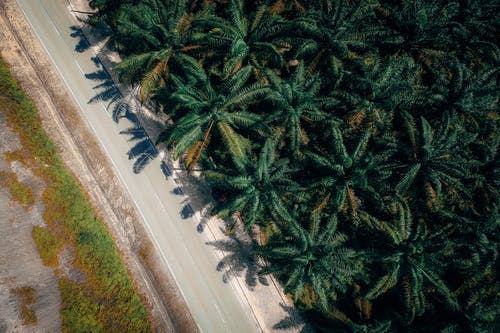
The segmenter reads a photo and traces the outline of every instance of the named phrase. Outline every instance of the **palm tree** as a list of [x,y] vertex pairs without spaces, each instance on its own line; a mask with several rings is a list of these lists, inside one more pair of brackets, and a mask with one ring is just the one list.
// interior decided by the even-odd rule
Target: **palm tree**
[[383,204],[382,195],[388,191],[387,181],[391,175],[389,160],[396,149],[394,143],[386,143],[385,150],[376,154],[373,149],[369,149],[370,131],[366,130],[362,135],[352,151],[348,151],[340,130],[336,125],[332,125],[330,135],[328,137],[330,150],[308,151],[306,155],[312,163],[312,181],[310,186],[321,194],[320,198],[322,202],[319,207],[326,207],[327,203],[331,201],[333,211],[336,212],[347,205],[350,209],[351,216],[357,221],[359,212],[365,204],[365,210],[370,203],[379,209]]
[[453,124],[454,119],[445,113],[437,131],[434,131],[426,119],[421,116],[421,131],[417,129],[414,119],[408,112],[402,112],[404,125],[406,127],[408,144],[399,146],[407,161],[409,162],[403,176],[395,188],[398,193],[403,194],[407,193],[417,179],[421,187],[425,189],[429,208],[438,209],[443,186],[458,191],[467,197],[471,196],[470,191],[463,185],[463,180],[471,177],[471,169],[478,165],[477,161],[467,158],[466,149],[469,144],[474,141],[475,136],[462,131]]
[[257,161],[248,156],[235,160],[238,172],[236,175],[229,175],[219,172],[207,171],[206,175],[215,187],[231,194],[226,202],[218,205],[215,210],[219,216],[224,217],[237,211],[243,214],[247,228],[255,223],[268,221],[273,219],[277,220],[292,221],[286,202],[282,199],[300,190],[297,184],[290,179],[292,171],[287,160],[276,158],[275,144],[272,139],[267,139]]
[[500,206],[500,156],[499,152],[500,142],[500,136],[493,131],[485,141],[475,142],[473,151],[475,155],[481,163],[478,174],[474,175],[475,190],[474,197],[478,203],[474,207],[477,211],[489,213],[495,212],[496,208]]
[[458,42],[453,45],[454,49],[461,51],[456,54],[470,62],[478,62],[492,64],[494,68],[500,53],[498,43],[494,41],[497,39],[498,23],[497,17],[498,7],[496,0],[487,0],[481,1],[465,0],[458,3],[459,7],[457,19],[464,28],[460,30],[457,29],[458,38],[455,38]]
[[423,62],[430,61],[453,54],[460,58],[475,61],[481,61],[498,58],[499,50],[498,45],[492,42],[495,38],[495,29],[496,25],[494,13],[498,6],[495,0],[473,1],[468,0],[462,1],[445,1],[441,0],[421,1],[404,0],[399,2],[381,2],[376,9],[378,16],[382,20],[384,25],[398,36],[391,44],[393,53],[404,51]]
[[169,146],[173,147],[175,160],[185,154],[184,160],[187,168],[191,170],[201,158],[202,154],[211,142],[214,132],[218,134],[218,138],[225,146],[234,159],[243,159],[249,146],[249,141],[236,131],[240,128],[249,128],[258,129],[264,126],[259,116],[246,111],[247,106],[265,96],[269,90],[267,86],[257,83],[245,86],[251,74],[251,67],[246,67],[228,79],[223,84],[215,85],[211,82],[210,77],[194,58],[185,55],[181,57],[185,79],[172,74],[171,80],[174,87],[172,93],[168,95],[166,102],[170,107],[172,123],[160,136],[157,142],[164,142]]
[[112,17],[117,13],[122,5],[137,2],[136,0],[89,0],[89,4],[90,8],[98,10],[92,14],[89,18],[89,22],[92,24],[105,23],[109,23],[112,21]]
[[205,27],[209,29],[204,38],[207,44],[211,47],[222,51],[226,58],[223,64],[222,77],[226,78],[232,73],[238,71],[241,67],[249,65],[253,66],[256,70],[268,66],[280,67],[283,63],[283,58],[281,49],[273,43],[272,38],[285,31],[287,27],[278,15],[270,15],[267,4],[260,5],[255,11],[252,18],[244,12],[245,1],[241,0],[230,0],[227,9],[227,20],[213,13],[204,15],[195,21],[197,25]]
[[373,10],[377,5],[376,1],[366,0],[348,2],[341,0],[326,0],[314,2],[317,9],[311,9],[292,23],[294,35],[303,39],[299,45],[295,54],[295,59],[307,59],[311,70],[318,68],[325,69],[335,76],[341,75],[339,70],[343,61],[352,61],[358,57],[357,53],[367,50],[370,46],[370,41],[376,37],[381,40],[386,33],[384,29],[374,24],[368,25],[374,14]]
[[394,204],[398,212],[398,219],[388,223],[381,221],[375,226],[384,233],[390,243],[386,244],[388,252],[382,255],[376,265],[384,267],[386,272],[371,288],[364,297],[369,300],[373,300],[386,293],[398,284],[407,313],[405,315],[405,322],[409,324],[415,317],[424,314],[426,299],[424,291],[424,285],[430,285],[440,294],[444,297],[444,302],[453,310],[458,310],[458,301],[442,278],[447,259],[443,251],[449,244],[447,238],[455,229],[449,225],[432,232],[421,222],[414,223],[412,215],[407,203],[403,198],[399,197]]
[[261,274],[276,273],[283,279],[285,291],[291,294],[294,300],[316,299],[315,308],[328,313],[330,300],[335,298],[337,292],[346,292],[362,269],[361,254],[345,246],[349,237],[337,230],[338,222],[334,214],[326,220],[321,220],[318,216],[312,218],[307,229],[295,221],[289,222],[281,235],[275,235],[262,247],[257,250],[260,256],[272,265],[262,270]]
[[491,135],[493,126],[495,126],[494,116],[497,112],[498,98],[498,81],[500,70],[496,68],[487,68],[472,72],[462,69],[461,75],[454,75],[452,82],[456,86],[455,93],[445,100],[443,104],[447,103],[456,114],[463,119],[463,124],[481,136]]
[[[464,299],[464,303],[463,310],[460,316],[460,320],[464,325],[468,332],[475,333],[482,333],[493,332],[498,329],[498,319],[500,316],[500,299],[498,295],[500,292],[500,283],[496,271],[490,267],[487,268],[465,280],[455,293],[458,297]],[[450,332],[456,331],[458,325],[450,324],[451,328]]]
[[190,27],[194,14],[187,12],[187,0],[174,1],[158,0],[146,0],[137,5],[123,5],[117,16],[116,30],[109,42],[118,50],[128,56],[114,68],[119,74],[122,80],[140,84],[140,98],[144,101],[153,95],[156,89],[165,86],[170,70],[169,64],[178,54],[201,47],[197,45],[190,45]]
[[285,81],[279,77],[272,71],[267,71],[266,76],[269,80],[271,85],[272,91],[266,98],[272,105],[274,111],[267,116],[266,121],[271,127],[281,128],[281,136],[288,140],[287,149],[292,158],[296,158],[301,156],[300,150],[309,140],[307,133],[304,127],[306,124],[311,126],[315,123],[328,118],[326,113],[321,110],[321,105],[327,99],[321,99],[316,97],[320,88],[320,81],[318,75],[310,76],[304,69],[303,63],[300,63],[291,79]]

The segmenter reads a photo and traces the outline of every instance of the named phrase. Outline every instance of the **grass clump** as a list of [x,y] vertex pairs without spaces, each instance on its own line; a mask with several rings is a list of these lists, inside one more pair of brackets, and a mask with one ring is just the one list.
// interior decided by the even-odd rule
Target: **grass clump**
[[59,238],[53,235],[48,228],[39,226],[34,226],[32,230],[32,237],[35,242],[38,252],[41,258],[44,265],[52,267],[56,267],[58,263],[58,252],[62,249],[63,241]]
[[31,307],[35,302],[35,290],[31,287],[20,287],[11,291],[20,299],[20,314],[23,321],[23,325],[33,325],[37,323],[37,319],[36,315],[34,311]]
[[23,206],[27,210],[33,206],[35,199],[30,186],[19,181],[16,174],[14,172],[10,172],[0,171],[0,184],[8,188],[11,194],[13,201],[17,202]]
[[2,109],[6,111],[8,124],[19,134],[23,149],[23,158],[25,163],[30,166],[33,172],[45,181],[46,187],[41,197],[45,205],[44,219],[48,227],[34,227],[33,236],[44,264],[51,266],[57,266],[57,254],[67,245],[75,249],[75,256],[72,264],[86,274],[86,281],[76,282],[62,276],[59,281],[62,298],[61,317],[64,332],[84,331],[93,332],[105,331],[126,332],[151,332],[152,328],[148,314],[127,272],[116,247],[104,224],[96,215],[76,180],[65,167],[56,151],[55,146],[42,129],[34,104],[25,94],[13,78],[4,62],[0,58],[0,96],[2,96]]

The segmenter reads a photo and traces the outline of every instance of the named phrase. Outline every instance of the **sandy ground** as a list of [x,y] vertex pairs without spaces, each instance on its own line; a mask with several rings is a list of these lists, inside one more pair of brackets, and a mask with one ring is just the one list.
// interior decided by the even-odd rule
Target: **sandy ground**
[[[61,330],[61,323],[59,315],[59,308],[61,300],[56,277],[52,268],[44,266],[37,253],[31,234],[32,226],[44,224],[42,216],[44,209],[40,196],[43,189],[43,182],[19,162],[8,162],[3,154],[7,151],[13,151],[20,148],[18,135],[6,127],[4,115],[0,109],[0,171],[9,172],[15,172],[19,181],[30,186],[36,198],[34,205],[28,209],[13,201],[8,188],[0,186],[0,234],[3,238],[0,242],[0,332],[55,332]],[[13,292],[14,288],[31,287],[34,291],[36,302],[30,308],[35,311],[38,322],[34,325],[23,325],[20,313],[20,300]]]

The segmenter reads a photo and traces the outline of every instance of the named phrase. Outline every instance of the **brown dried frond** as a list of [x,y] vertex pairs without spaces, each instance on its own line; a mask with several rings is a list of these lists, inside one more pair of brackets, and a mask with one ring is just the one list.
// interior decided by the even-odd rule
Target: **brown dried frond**
[[350,209],[351,209],[351,212],[354,217],[357,217],[357,211],[359,207],[359,200],[356,195],[353,189],[349,186],[347,188],[347,197]]
[[299,301],[307,307],[305,308],[312,308],[315,303],[316,303],[317,297],[317,296],[314,290],[310,285],[305,285],[304,289],[299,298]]
[[285,9],[285,5],[284,0],[277,0],[270,6],[269,10],[270,14],[281,14]]
[[141,101],[144,101],[151,97],[152,93],[156,88],[160,87],[164,87],[166,83],[165,80],[168,76],[169,70],[168,64],[169,56],[156,64],[149,72],[145,74],[141,80],[139,95]]
[[364,119],[365,119],[366,114],[366,110],[364,108],[360,110],[359,110],[348,117],[348,123],[351,128],[355,129],[359,129],[359,128],[362,124]]
[[427,203],[426,201],[427,206],[430,210],[434,212],[438,210],[440,206],[439,201],[438,195],[433,187],[430,183],[426,181],[424,185],[427,198]]
[[305,11],[305,7],[297,0],[294,0],[294,5],[296,9],[300,12],[304,12]]
[[321,60],[324,53],[327,50],[323,49],[322,50],[318,52],[318,53],[311,62],[311,63],[308,68],[308,71],[311,73],[313,73]]
[[188,171],[188,172],[192,171],[199,160],[199,158],[201,155],[203,143],[202,141],[197,141],[194,145],[189,148],[184,156],[184,162]]
[[325,209],[330,199],[331,195],[329,192],[327,195],[323,197],[322,201],[320,203],[312,212],[313,217],[315,215],[316,215],[324,209]]
[[180,51],[185,52],[201,48],[204,46],[201,45],[189,45],[179,49]]
[[372,305],[371,301],[367,299],[361,297],[357,297],[354,302],[356,307],[359,311],[359,316],[362,318],[366,319],[370,319],[371,315]]
[[307,145],[308,144],[310,140],[307,134],[302,127],[300,130],[300,134],[301,140],[304,145]]
[[328,318],[332,319],[337,320],[343,323],[350,324],[352,323],[352,320],[344,313],[334,306],[333,307],[332,305],[331,310],[327,315]]
[[211,123],[209,127],[205,132],[203,141],[198,141],[190,148],[189,148],[184,157],[184,161],[188,172],[192,171],[200,159],[203,152],[206,148],[210,142],[210,138],[211,130],[213,123]]
[[242,67],[242,63],[240,60],[233,68],[231,72],[231,74],[234,74],[239,71]]
[[192,21],[193,17],[191,14],[184,14],[184,15],[179,22],[176,28],[177,32],[180,34],[184,33],[189,27]]

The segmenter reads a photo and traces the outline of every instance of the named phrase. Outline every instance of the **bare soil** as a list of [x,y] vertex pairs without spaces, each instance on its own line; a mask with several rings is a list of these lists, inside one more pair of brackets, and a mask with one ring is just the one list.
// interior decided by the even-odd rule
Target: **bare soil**
[[[52,268],[44,266],[38,254],[32,236],[32,229],[34,225],[44,225],[42,216],[44,209],[40,196],[43,189],[43,182],[19,162],[9,162],[5,157],[4,152],[20,149],[20,144],[18,136],[6,126],[4,113],[0,109],[0,171],[15,172],[20,182],[30,186],[35,196],[35,204],[29,209],[14,200],[7,186],[0,186],[0,234],[2,238],[0,242],[0,332],[56,332],[61,330],[61,324],[59,313],[61,298],[58,286],[58,280]],[[22,288],[32,288],[34,292],[34,304],[23,304],[23,299],[15,293]],[[36,323],[31,325],[24,325],[23,308],[25,313],[30,310],[34,311],[36,318]]]

